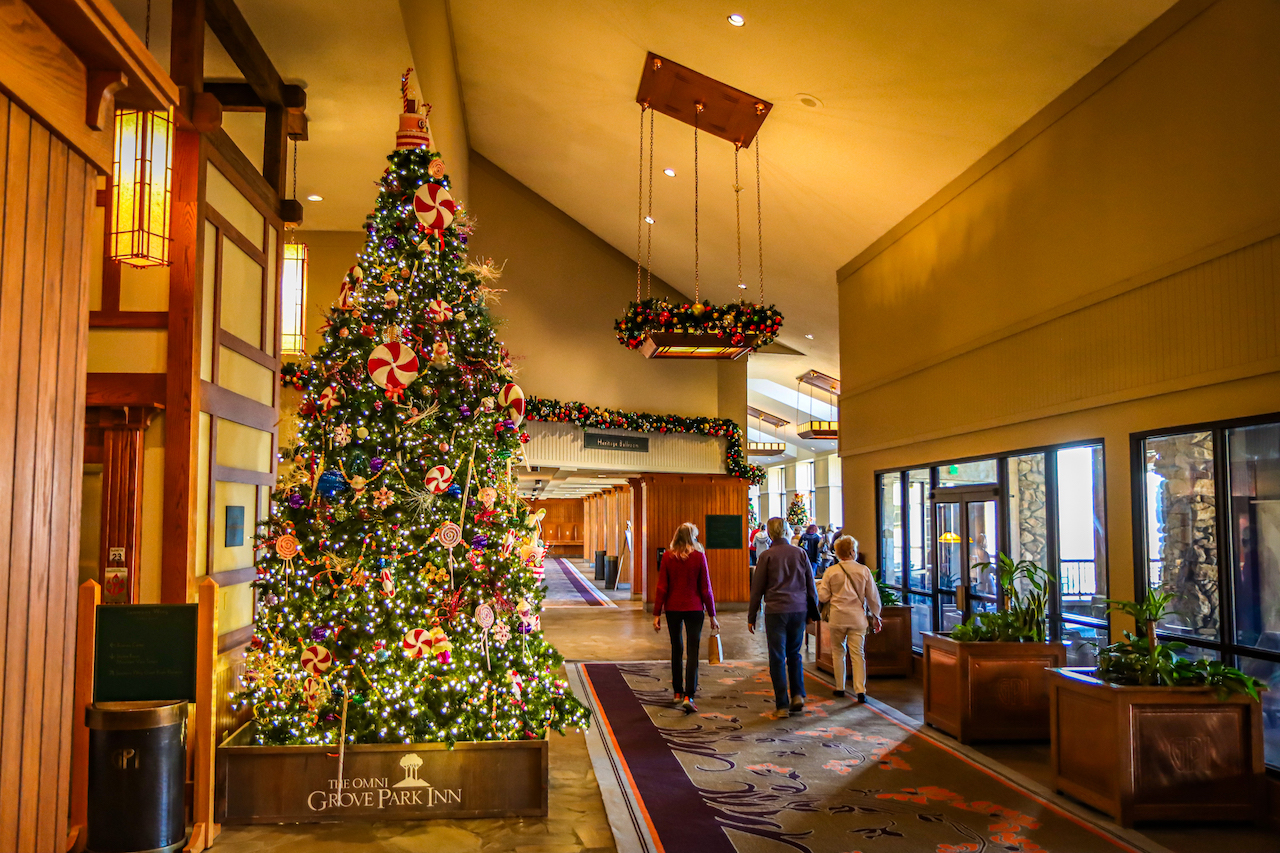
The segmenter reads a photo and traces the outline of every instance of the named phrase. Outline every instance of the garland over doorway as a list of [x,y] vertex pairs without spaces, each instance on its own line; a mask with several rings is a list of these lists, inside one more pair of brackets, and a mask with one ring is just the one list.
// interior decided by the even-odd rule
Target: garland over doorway
[[726,439],[726,472],[755,485],[763,483],[766,475],[763,467],[749,463],[745,457],[742,427],[733,420],[721,418],[689,417],[620,411],[589,406],[576,401],[565,402],[529,396],[527,400],[526,420],[533,421],[574,424],[586,428],[626,430],[636,432],[651,432],[701,435]]

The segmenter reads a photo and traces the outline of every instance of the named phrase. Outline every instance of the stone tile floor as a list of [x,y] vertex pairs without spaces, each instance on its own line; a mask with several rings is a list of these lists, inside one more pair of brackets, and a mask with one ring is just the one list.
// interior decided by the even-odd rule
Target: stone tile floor
[[[305,849],[309,853],[500,853],[611,853],[615,848],[583,736],[576,732],[550,740],[550,814],[544,819],[443,820],[426,823],[317,824],[293,826],[225,827],[214,849],[218,853],[272,853]],[[653,631],[652,618],[639,602],[617,600],[618,608],[556,608],[543,614],[544,631],[567,660],[663,660],[670,656],[666,632]],[[1200,853],[1216,849],[1236,853],[1280,853],[1280,832],[1249,826],[1210,824],[1180,826],[1170,825],[1141,827],[1141,832],[1176,853]],[[977,749],[1030,779],[1047,785],[1049,773],[1048,744],[991,744]],[[726,660],[764,660],[767,656],[763,633],[749,634],[743,612],[721,613],[722,639]],[[879,679],[870,683],[871,694],[917,720],[923,716],[922,688],[917,679]]]

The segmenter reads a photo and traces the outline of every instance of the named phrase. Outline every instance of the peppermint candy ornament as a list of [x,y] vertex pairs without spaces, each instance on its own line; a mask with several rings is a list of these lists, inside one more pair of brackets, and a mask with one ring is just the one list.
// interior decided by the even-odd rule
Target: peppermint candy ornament
[[449,467],[443,465],[439,465],[430,469],[425,476],[425,484],[428,490],[434,494],[441,494],[448,490],[453,480],[453,473]]
[[414,197],[413,208],[418,220],[427,228],[434,231],[442,231],[450,226],[453,221],[456,210],[456,203],[449,192],[441,185],[428,182],[419,187]]
[[382,588],[383,594],[389,597],[394,596],[395,591],[393,575],[389,568],[383,568],[380,575],[380,580]]
[[326,649],[318,645],[312,645],[305,648],[302,653],[301,664],[305,670],[315,676],[321,676],[333,664],[333,654]]
[[390,391],[401,391],[416,379],[418,375],[419,365],[416,353],[403,343],[393,342],[380,345],[373,350],[367,362],[368,371],[375,384]]
[[514,383],[507,383],[501,390],[498,397],[498,405],[507,410],[512,420],[517,427],[523,420],[526,412],[526,400],[522,389]]
[[316,402],[317,408],[322,412],[328,412],[341,405],[344,395],[340,389],[334,386],[327,386],[318,396]]
[[429,301],[425,308],[428,319],[433,323],[440,323],[447,322],[453,319],[454,314],[451,306],[442,300],[437,299]]
[[426,629],[416,628],[408,631],[403,638],[402,645],[408,657],[415,659],[423,657],[431,646],[430,634]]

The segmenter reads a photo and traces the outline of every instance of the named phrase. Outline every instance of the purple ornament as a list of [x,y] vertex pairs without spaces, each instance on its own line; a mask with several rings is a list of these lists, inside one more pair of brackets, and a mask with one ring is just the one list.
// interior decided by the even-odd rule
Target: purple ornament
[[391,237],[386,240],[385,244],[388,249],[395,249],[399,244],[399,239],[395,237]]
[[464,404],[459,406],[459,412],[462,417],[469,417],[471,414],[471,409],[466,405]]
[[310,635],[312,640],[318,642],[324,640],[328,634],[328,629],[322,626],[318,626],[313,628]]
[[381,457],[373,457],[370,461],[370,469],[372,473],[376,474],[383,469],[385,462]]
[[516,426],[513,420],[507,419],[502,422],[504,427],[511,430],[515,430]]
[[289,496],[288,501],[289,506],[295,509],[299,509],[304,505],[305,501],[301,494],[295,492]]
[[517,629],[518,633],[526,635],[531,634],[533,629],[532,625],[523,621],[518,624]]
[[477,534],[472,540],[472,548],[483,549],[488,544],[488,537],[483,534]]
[[478,504],[475,498],[468,498],[467,503],[468,507],[474,507]]

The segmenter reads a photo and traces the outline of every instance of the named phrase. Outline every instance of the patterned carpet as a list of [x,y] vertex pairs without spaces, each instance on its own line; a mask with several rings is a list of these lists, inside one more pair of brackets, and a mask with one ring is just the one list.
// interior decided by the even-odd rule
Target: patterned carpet
[[582,663],[570,667],[570,680],[596,716],[587,741],[620,853],[775,853],[1117,853],[1160,853],[1165,849],[1138,834],[1096,824],[1083,809],[1045,791],[958,744],[948,742],[875,700],[862,707],[830,696],[831,685],[811,675],[806,683],[810,701],[803,716],[772,720],[773,697],[766,664],[740,663],[702,667],[698,714],[686,715],[672,707],[668,663]]
[[548,592],[543,607],[617,607],[614,603],[589,580],[585,577],[565,558],[556,557],[547,559],[545,563],[545,582]]

